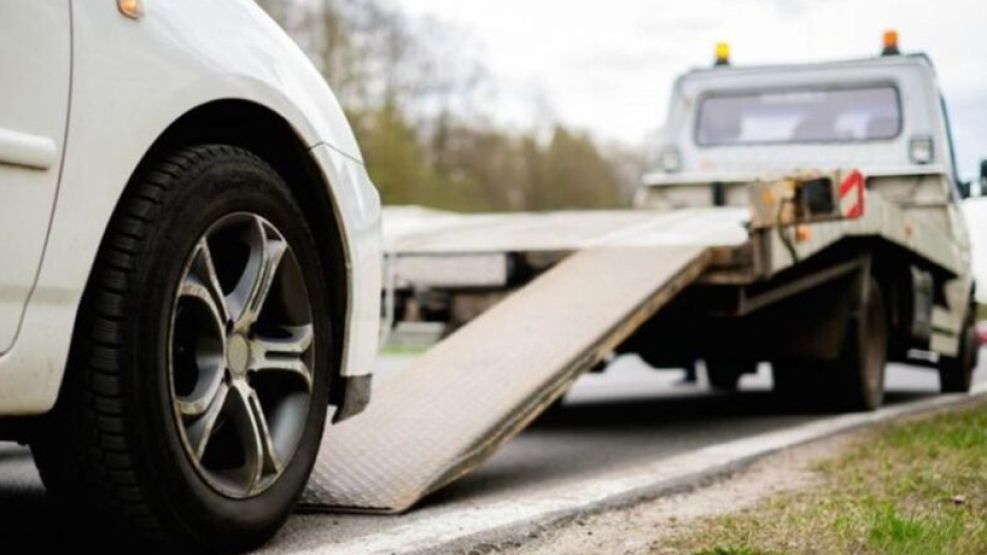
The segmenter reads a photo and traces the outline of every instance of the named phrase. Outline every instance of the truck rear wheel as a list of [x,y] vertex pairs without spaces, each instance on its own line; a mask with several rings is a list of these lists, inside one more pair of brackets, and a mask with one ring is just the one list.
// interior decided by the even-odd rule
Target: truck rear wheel
[[973,373],[978,364],[979,358],[979,347],[976,326],[975,310],[971,307],[968,311],[968,315],[960,339],[959,355],[955,357],[941,357],[939,364],[940,387],[943,393],[964,393],[969,392],[972,386]]
[[857,315],[851,318],[848,324],[842,350],[837,360],[829,364],[837,375],[836,388],[834,392],[836,402],[840,409],[863,411],[874,411],[883,404],[888,345],[888,324],[883,296],[878,282],[871,277],[862,305]]
[[880,407],[883,402],[888,343],[888,326],[883,297],[878,283],[871,279],[862,305],[856,314],[849,319],[839,356],[833,360],[810,360],[773,362],[774,391],[779,394],[793,397],[802,405],[813,407],[817,406],[840,410],[872,411]]
[[267,163],[249,152],[231,146],[209,145],[183,149],[164,159],[130,187],[110,224],[81,306],[69,364],[59,400],[31,443],[36,463],[49,495],[86,539],[158,546],[165,551],[224,552],[246,550],[270,538],[286,519],[306,483],[319,448],[327,408],[330,365],[328,294],[315,240],[285,182]]

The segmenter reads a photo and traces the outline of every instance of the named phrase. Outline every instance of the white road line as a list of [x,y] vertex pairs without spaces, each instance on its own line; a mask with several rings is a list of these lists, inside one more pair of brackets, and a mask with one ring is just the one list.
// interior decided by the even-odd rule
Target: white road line
[[687,453],[628,468],[615,478],[609,469],[607,475],[543,490],[538,495],[476,507],[468,507],[438,519],[407,524],[374,536],[354,538],[346,542],[308,550],[301,553],[336,554],[390,554],[459,547],[457,543],[477,538],[495,542],[523,536],[526,532],[565,517],[591,511],[624,505],[742,468],[758,459],[781,450],[863,427],[966,403],[987,396],[987,382],[974,385],[971,395],[951,395],[888,407],[875,412],[841,415],[756,436],[711,446]]

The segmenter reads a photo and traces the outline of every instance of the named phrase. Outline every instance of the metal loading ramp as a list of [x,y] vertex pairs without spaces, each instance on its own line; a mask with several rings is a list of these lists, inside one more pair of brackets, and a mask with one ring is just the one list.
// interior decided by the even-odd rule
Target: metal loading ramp
[[312,477],[300,503],[309,510],[397,513],[405,511],[427,495],[471,471],[520,431],[565,391],[578,376],[600,362],[631,333],[703,272],[709,259],[706,246],[612,247],[586,249],[569,257],[427,352],[409,367],[377,386],[367,412],[327,430]]

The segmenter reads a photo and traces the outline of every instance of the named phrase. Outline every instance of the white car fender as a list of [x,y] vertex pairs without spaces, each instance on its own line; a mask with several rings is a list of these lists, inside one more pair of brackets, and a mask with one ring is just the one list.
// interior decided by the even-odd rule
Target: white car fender
[[[171,124],[193,108],[218,100],[239,99],[262,105],[288,122],[313,155],[329,185],[347,254],[350,290],[344,376],[369,373],[376,350],[380,275],[380,201],[362,163],[359,149],[344,114],[326,83],[295,44],[250,0],[144,0],[145,16],[134,21],[121,15],[113,2],[73,1],[73,65],[72,94],[65,161],[42,265],[14,347],[0,358],[0,415],[41,414],[54,406],[68,354],[77,309],[108,221],[125,187],[147,151]],[[225,15],[224,24],[215,25],[219,18],[205,14],[213,9]]]

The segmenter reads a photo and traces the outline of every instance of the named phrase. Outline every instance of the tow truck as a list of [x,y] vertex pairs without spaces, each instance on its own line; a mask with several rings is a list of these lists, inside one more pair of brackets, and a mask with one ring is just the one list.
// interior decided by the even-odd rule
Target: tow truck
[[873,410],[882,404],[886,362],[904,361],[937,369],[943,392],[967,392],[977,355],[971,247],[960,205],[971,189],[958,179],[947,111],[931,60],[924,54],[900,54],[896,34],[888,32],[881,57],[828,63],[735,68],[725,45],[718,47],[715,67],[688,71],[674,83],[658,170],[645,176],[632,210],[466,215],[409,206],[385,211],[385,311],[389,320],[434,320],[454,331],[405,370],[379,384],[367,412],[330,430],[303,501],[309,508],[398,513],[477,466],[565,392],[577,377],[621,353],[636,353],[656,368],[682,367],[704,360],[713,387],[730,391],[762,362],[771,362],[775,390],[795,401],[848,410]]

